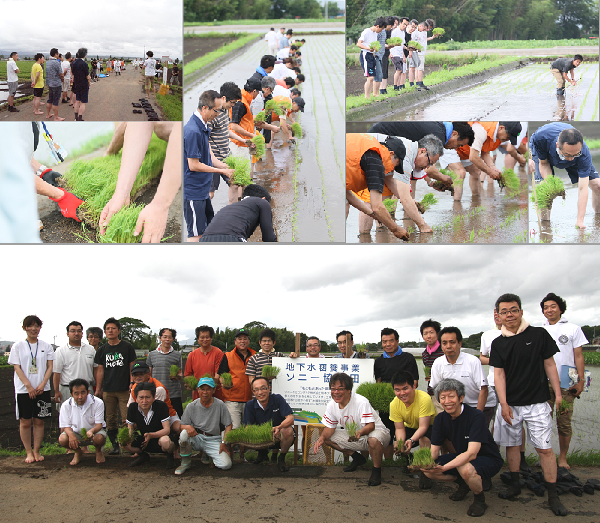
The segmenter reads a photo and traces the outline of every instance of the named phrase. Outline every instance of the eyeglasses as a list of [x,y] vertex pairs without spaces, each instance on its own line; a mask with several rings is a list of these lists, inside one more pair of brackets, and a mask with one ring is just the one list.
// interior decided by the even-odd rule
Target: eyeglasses
[[560,147],[559,150],[562,156],[566,159],[566,158],[570,158],[572,159],[580,157],[582,154],[582,150],[581,150],[576,154],[572,155],[572,154],[565,153]]
[[331,392],[343,392],[348,389],[344,388],[330,388]]
[[255,393],[256,392],[264,392],[269,390],[270,389],[266,386],[264,386],[262,387],[253,389]]
[[430,158],[428,153],[426,151],[426,154],[428,162],[428,166],[432,166],[435,164],[431,162]]
[[513,315],[517,315],[520,311],[520,309],[518,308],[512,308],[514,309],[500,311],[498,314],[501,316],[505,316],[509,314]]
[[306,347],[309,348],[316,348],[321,346],[318,344],[307,344]]

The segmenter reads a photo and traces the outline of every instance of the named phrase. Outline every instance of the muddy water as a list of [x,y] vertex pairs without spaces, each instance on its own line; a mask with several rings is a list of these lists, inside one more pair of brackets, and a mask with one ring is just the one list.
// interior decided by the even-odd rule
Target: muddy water
[[584,64],[576,69],[575,78],[580,80],[576,86],[567,86],[565,96],[556,97],[556,82],[547,64],[535,64],[518,70],[499,75],[473,88],[463,90],[441,97],[434,101],[404,110],[400,111],[384,119],[389,120],[536,120],[546,121],[598,120],[599,84],[599,69],[597,64]]
[[[426,223],[434,229],[434,233],[420,234],[413,221],[408,219],[403,219],[403,210],[399,204],[395,221],[410,232],[410,243],[510,243],[523,241],[527,232],[527,195],[526,184],[527,176],[523,168],[515,168],[520,178],[522,190],[518,197],[507,197],[505,190],[500,191],[497,182],[490,183],[487,179],[482,185],[482,190],[478,196],[473,196],[469,187],[468,174],[465,180],[461,202],[455,202],[449,192],[440,193],[431,189],[422,181],[417,181],[416,200],[420,201],[427,192],[434,193],[439,202],[428,210],[423,216]],[[351,243],[404,243],[392,235],[385,227],[372,227],[370,234],[359,234],[358,220],[359,212],[351,206],[347,222],[346,233],[346,242]],[[504,154],[498,153],[495,165],[501,170],[504,166]]]
[[[529,202],[529,241],[533,243],[600,243],[600,214],[596,214],[592,206],[592,194],[589,190],[584,223],[587,227],[581,230],[575,227],[577,215],[578,186],[571,183],[566,171],[555,169],[556,175],[560,177],[564,184],[566,196],[564,200],[560,197],[554,200],[550,215],[550,221],[541,221],[541,234],[534,203]],[[600,150],[596,150],[592,156],[593,162],[597,169],[600,167]]]
[[[345,146],[344,136],[345,114],[343,109],[344,97],[344,35],[311,35],[303,49],[303,64],[301,68],[306,80],[301,86],[302,96],[306,103],[305,112],[299,115],[304,137],[296,141],[296,145],[284,144],[280,135],[275,138],[272,150],[254,166],[254,180],[268,189],[273,197],[272,204],[275,224],[279,241],[316,242],[344,241],[343,189]],[[253,73],[265,51],[265,44],[261,41],[244,50],[241,54],[184,92],[184,122],[191,118],[200,94],[207,89],[218,89],[225,81],[235,81],[240,88]],[[229,203],[226,188],[222,183],[213,200],[213,206],[216,211]],[[252,110],[256,114],[261,108],[255,103]]]

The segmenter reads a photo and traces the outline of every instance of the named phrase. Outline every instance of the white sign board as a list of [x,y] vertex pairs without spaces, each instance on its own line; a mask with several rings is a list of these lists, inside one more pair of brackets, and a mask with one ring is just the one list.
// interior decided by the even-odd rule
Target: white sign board
[[332,375],[338,372],[344,372],[352,377],[354,383],[353,391],[363,382],[374,381],[374,359],[318,358],[306,358],[272,357],[272,365],[281,368],[278,378],[272,381],[272,391],[283,396],[293,410],[303,410],[315,412],[322,417],[325,412],[326,405],[331,399],[329,387],[329,381]]

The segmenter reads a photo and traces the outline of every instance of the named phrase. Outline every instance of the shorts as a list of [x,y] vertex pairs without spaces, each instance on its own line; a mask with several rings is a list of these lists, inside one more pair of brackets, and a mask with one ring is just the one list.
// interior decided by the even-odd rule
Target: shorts
[[[495,460],[486,456],[478,456],[473,460],[469,462],[475,469],[477,473],[480,477],[490,479],[500,471],[503,465],[503,460],[501,459]],[[440,456],[435,460],[437,464],[444,466],[459,455],[455,453],[447,453]],[[457,468],[453,468],[443,473],[459,477],[459,474]]]
[[414,55],[415,55],[415,51],[413,51],[413,59],[414,66],[417,70],[422,71],[424,71],[425,55],[425,53],[420,52],[416,52],[417,56],[416,58]]
[[391,437],[389,431],[386,429],[375,429],[367,435],[362,437],[357,441],[348,441],[349,436],[345,429],[336,429],[330,439],[330,440],[344,450],[359,451],[369,451],[368,442],[368,438],[375,438],[382,444],[384,449],[391,443]]
[[59,87],[50,87],[48,88],[49,90],[47,103],[56,106],[58,106],[60,102],[61,96],[61,86],[57,86]]
[[400,56],[392,56],[391,58],[395,69],[397,71],[405,72],[405,63],[402,57]]
[[[407,440],[412,438],[412,437],[418,429],[419,428],[414,428],[406,427],[405,425],[406,439]],[[425,437],[431,440],[432,434],[432,425],[430,425],[427,431],[423,437]],[[413,442],[412,448],[415,448],[419,446],[419,442],[418,440]]]
[[[107,436],[107,433],[104,427],[102,429],[95,433],[94,436],[99,435],[103,436],[106,440]],[[80,431],[75,431],[74,429],[74,433],[78,440],[79,441],[83,441],[83,437]],[[60,434],[66,434],[66,433],[64,431]]]
[[154,79],[154,76],[145,76],[145,85],[147,88],[152,87]]
[[203,200],[184,200],[184,217],[187,227],[188,237],[201,236],[210,222],[211,222],[214,216],[214,212],[210,198]]
[[13,96],[16,94],[18,87],[18,81],[14,82],[8,82],[8,96]]
[[418,51],[412,51],[412,56],[408,58],[408,64],[410,68],[415,68],[419,69],[421,65],[421,61],[420,60]]
[[77,101],[84,104],[88,103],[89,88],[89,84],[87,87],[74,89],[73,92],[75,92],[76,97],[76,101]]
[[16,409],[16,420],[23,419],[28,420],[32,418],[42,419],[51,418],[51,395],[50,391],[45,391],[40,395],[38,395],[35,399],[31,399],[28,393],[21,393],[17,394]]
[[522,406],[511,406],[513,414],[512,426],[508,425],[502,417],[502,410],[499,406],[496,413],[494,429],[494,440],[500,446],[509,447],[520,446],[522,442],[522,427],[523,421],[527,422],[528,428],[529,436],[533,445],[536,449],[552,449],[551,439],[552,425],[551,406],[546,402],[537,404]]
[[552,415],[556,415],[556,421],[559,436],[563,436],[568,437],[572,436],[572,427],[571,423],[573,412],[574,402],[576,397],[573,391],[561,388],[561,394],[564,400],[570,405],[565,412],[561,414],[557,414],[555,411],[555,394],[549,382],[549,384],[551,399],[549,403],[552,409]]
[[67,92],[70,88],[70,77],[68,78],[65,77],[63,80],[62,85],[62,92]]
[[448,149],[444,148],[443,155],[439,159],[439,161],[441,168],[447,168],[449,164],[456,163],[460,163],[461,160],[456,149]]
[[215,191],[219,188],[220,182],[221,177],[229,187],[230,183],[229,185],[229,179],[224,174],[218,173],[213,173],[213,178],[211,184],[210,193]]
[[[280,440],[276,440],[272,446],[268,447],[268,449],[280,449],[281,447],[281,442]],[[295,429],[292,425],[293,435],[293,439],[291,444],[290,447],[294,445],[293,444],[296,439],[297,435]]]
[[174,408],[180,419],[183,414],[182,398],[180,397],[172,397],[171,395],[170,399],[172,407]]
[[362,52],[359,56],[360,63],[364,73],[364,77],[370,77],[375,76],[376,60],[372,52]]
[[382,62],[381,58],[377,57],[375,57],[375,68],[374,81],[377,82],[381,82],[383,78],[382,69]]
[[198,242],[221,242],[225,243],[230,242],[246,242],[246,240],[233,235],[215,234],[213,235],[205,235],[200,238]]
[[43,87],[41,88],[35,88],[33,89],[34,95],[34,97],[41,98],[43,95]]

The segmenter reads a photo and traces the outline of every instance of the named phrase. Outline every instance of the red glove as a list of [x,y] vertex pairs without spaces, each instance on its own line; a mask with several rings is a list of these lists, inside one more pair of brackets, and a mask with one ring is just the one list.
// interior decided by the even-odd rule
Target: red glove
[[74,195],[68,192],[61,188],[58,188],[63,191],[63,195],[60,199],[49,198],[58,204],[60,210],[64,217],[72,218],[78,222],[82,222],[77,216],[76,210],[84,201],[78,198]]

